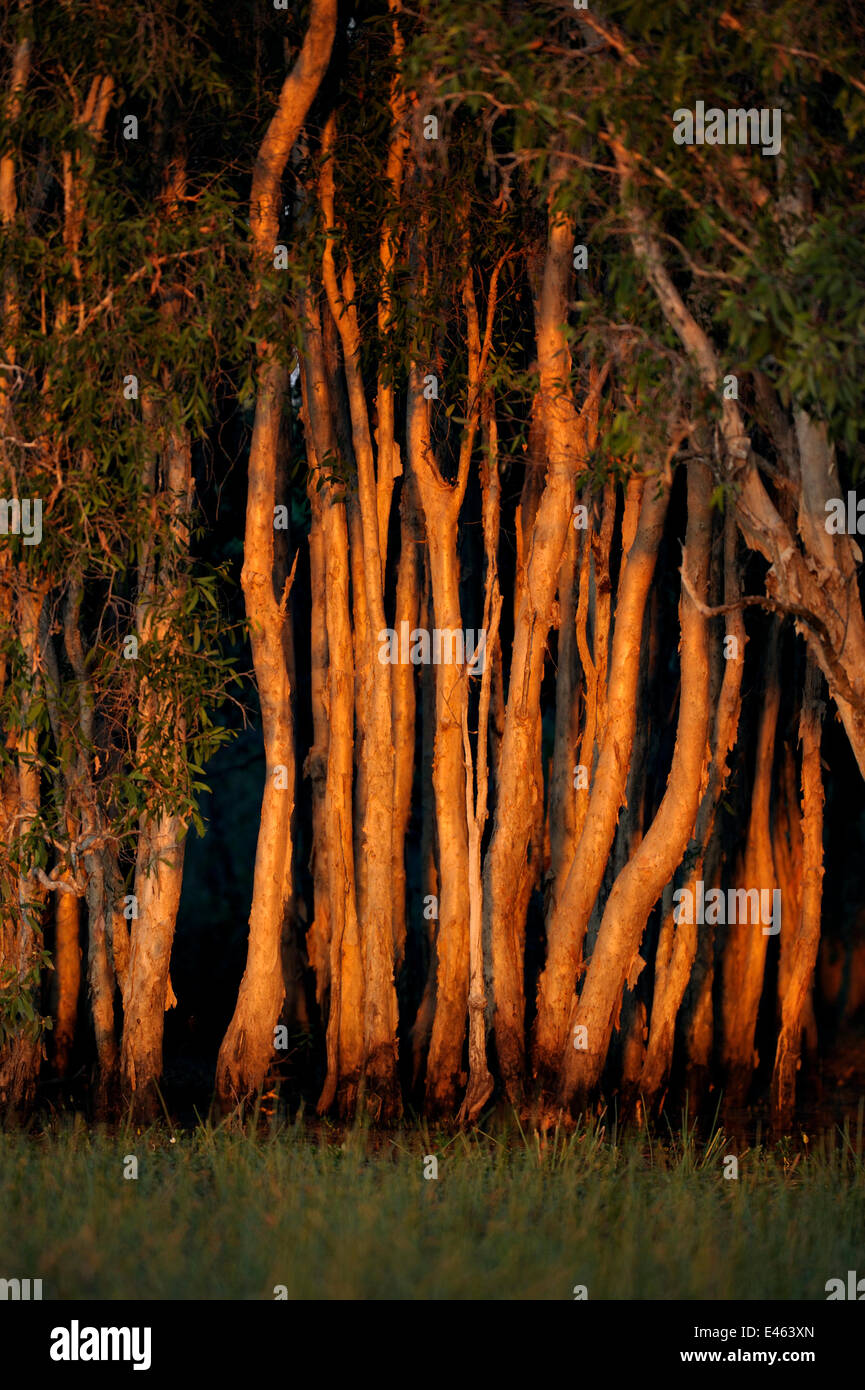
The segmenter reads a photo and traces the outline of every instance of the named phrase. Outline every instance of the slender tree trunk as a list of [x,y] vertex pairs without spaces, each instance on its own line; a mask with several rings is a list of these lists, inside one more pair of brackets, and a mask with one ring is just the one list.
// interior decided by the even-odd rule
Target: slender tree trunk
[[[38,1010],[44,891],[31,874],[33,850],[27,842],[40,813],[40,776],[36,730],[29,715],[39,688],[39,639],[42,607],[45,601],[45,589],[29,580],[22,566],[18,571],[16,624],[23,655],[25,683],[20,699],[15,741],[17,771],[16,824],[12,834],[13,879],[15,896],[5,928],[0,968],[7,977],[6,989],[20,1001],[17,1023],[0,1047],[0,1102],[10,1114],[26,1113],[33,1099],[44,1044]],[[21,1023],[21,1003],[27,1007],[30,1016]]]
[[[288,378],[271,342],[259,341],[256,407],[248,470],[249,477],[242,581],[261,708],[267,775],[263,798],[255,865],[247,963],[234,1012],[217,1060],[216,1091],[222,1105],[253,1095],[263,1084],[273,1051],[273,1034],[284,995],[279,951],[284,918],[292,897],[291,847],[292,789],[295,781],[293,724],[284,639],[288,590],[278,599],[274,591],[274,512],[280,419]],[[250,203],[251,236],[256,275],[255,302],[260,299],[262,274],[272,258],[279,222],[278,206],[283,170],[329,63],[336,28],[337,0],[312,0],[308,32],[295,66],[282,85],[278,109],[270,123],[256,161]]]
[[537,800],[543,793],[527,770],[537,765],[540,710],[540,689],[557,579],[571,521],[576,477],[585,469],[588,444],[588,417],[595,411],[599,383],[593,371],[589,396],[579,416],[574,405],[570,383],[571,359],[565,330],[574,233],[574,221],[553,209],[562,169],[558,165],[551,190],[547,253],[535,309],[540,386],[540,409],[547,459],[546,483],[532,531],[531,549],[525,565],[525,585],[516,617],[495,821],[484,870],[484,906],[491,940],[495,1006],[494,1023],[498,1064],[508,1097],[515,1102],[521,1097],[524,1075],[524,1029],[525,1007],[523,969],[524,903],[519,901]]
[[[329,736],[327,693],[328,675],[328,649],[326,603],[326,560],[324,516],[325,502],[319,485],[320,473],[309,421],[309,407],[305,404],[304,415],[310,471],[308,487],[311,515],[309,547],[311,603],[310,628],[310,687],[313,722],[313,742],[304,765],[304,774],[310,779],[312,794],[312,845],[310,866],[313,882],[313,921],[306,935],[307,953],[315,976],[316,999],[324,1014],[330,983],[330,944],[331,940],[329,870],[327,852],[326,795]],[[306,398],[306,371],[301,376]]]
[[[545,1090],[553,1088],[568,1039],[568,1023],[573,1007],[578,965],[591,912],[599,892],[625,794],[636,722],[638,684],[645,609],[667,512],[669,489],[663,478],[648,477],[643,486],[639,522],[631,549],[622,561],[610,673],[605,736],[592,783],[585,821],[565,886],[547,927],[548,946],[546,965],[540,981],[534,1043],[534,1068]],[[584,736],[582,758],[592,755]]]
[[[643,963],[638,951],[649,913],[679,864],[695,825],[706,766],[709,700],[708,624],[689,594],[684,581],[680,607],[681,637],[681,692],[676,744],[665,795],[654,820],[631,860],[617,879],[606,906],[574,1020],[576,1046],[565,1049],[559,1094],[560,1104],[583,1103],[599,1083],[625,985],[632,989]],[[690,588],[705,602],[709,566],[711,521],[710,507],[711,477],[706,465],[692,461],[688,466],[688,517],[683,572],[688,571]]]
[[[432,774],[435,797],[440,891],[436,940],[436,997],[427,1062],[426,1099],[431,1112],[453,1113],[460,1091],[469,984],[468,830],[465,815],[465,779],[462,738],[462,707],[466,697],[465,668],[452,660],[438,665],[435,674],[435,747]],[[441,631],[462,632],[456,529],[463,489],[453,490],[443,482],[431,451],[428,404],[423,398],[418,368],[413,365],[409,389],[408,416],[409,465],[417,478],[426,524],[432,593],[433,626]]]
[[557,900],[575,849],[576,812],[577,794],[574,777],[578,732],[579,694],[577,682],[576,611],[577,567],[580,544],[577,532],[572,525],[569,529],[558,580],[559,612],[555,716],[555,732],[549,793],[550,883],[553,903]]
[[[727,923],[724,956],[723,1059],[727,1076],[726,1101],[734,1106],[744,1101],[755,1067],[754,1041],[769,938],[761,923]],[[753,783],[750,818],[740,886],[768,893],[770,901],[777,883],[772,848],[770,806],[775,740],[780,703],[779,656],[780,633],[778,621],[773,619],[765,660],[766,686],[758,736],[757,757]]]
[[820,696],[820,677],[814,657],[809,655],[799,729],[802,752],[802,886],[797,931],[781,1005],[781,1029],[777,1044],[772,1084],[772,1108],[775,1126],[782,1132],[790,1126],[795,1099],[795,1080],[800,1061],[801,1038],[806,1015],[806,1007],[816,965],[820,934],[823,873],[823,811],[824,799],[820,750],[824,706]]
[[[406,934],[407,886],[405,855],[405,841],[411,810],[411,797],[414,778],[416,735],[415,729],[416,703],[414,667],[409,663],[399,662],[393,669],[393,734],[395,754],[394,792],[393,883],[394,910],[393,923],[395,956],[398,966],[403,960]],[[404,476],[400,507],[401,521],[401,545],[396,592],[395,630],[399,638],[405,625],[409,633],[417,627],[420,597],[421,548],[424,538],[414,475],[409,469]]]
[[[671,910],[664,921],[655,960],[655,984],[648,1046],[640,1081],[640,1092],[646,1104],[651,1105],[658,1095],[671,1068],[676,1022],[697,953],[699,933],[708,929],[683,920],[675,927]],[[703,879],[708,845],[714,830],[716,811],[728,777],[727,759],[736,739],[741,707],[741,687],[744,664],[745,629],[741,610],[734,607],[726,615],[724,675],[716,705],[713,754],[707,785],[700,807],[694,839],[685,860],[689,868],[684,885],[695,901],[698,881]],[[734,603],[738,595],[735,518],[728,511],[725,521],[725,604]]]
[[[394,958],[392,856],[394,825],[394,757],[390,663],[374,662],[386,630],[380,527],[385,531],[389,517],[380,519],[374,456],[360,360],[360,336],[355,303],[355,284],[350,262],[346,266],[340,287],[335,266],[332,233],[335,229],[333,162],[326,158],[321,175],[321,204],[328,236],[322,263],[324,287],[341,339],[348,392],[353,445],[358,472],[358,497],[361,527],[364,589],[369,617],[370,660],[373,674],[363,749],[366,787],[361,850],[367,876],[365,914],[361,920],[365,981],[364,1004],[364,1074],[368,1107],[376,1120],[389,1121],[401,1114],[401,1098],[397,1068],[397,1007],[393,968]],[[334,120],[331,116],[325,134],[325,152],[332,151]]]
[[[121,1049],[121,1083],[136,1115],[152,1119],[160,1112],[156,1087],[162,1072],[162,1045],[165,1011],[176,1002],[170,982],[170,958],[181,892],[186,828],[182,817],[159,809],[141,815],[134,888],[138,916],[132,918],[129,957],[123,993],[124,1021]],[[163,461],[165,488],[160,498],[170,519],[170,533],[160,550],[158,564],[155,553],[145,565],[138,606],[139,648],[171,642],[167,608],[180,612],[185,590],[184,570],[189,542],[188,522],[192,496],[191,451],[188,438],[171,431],[166,440]],[[141,720],[137,760],[145,774],[161,762],[161,747],[168,744],[170,765],[179,774],[185,722],[176,715],[171,698],[145,679],[140,690]],[[105,884],[97,860],[91,865],[99,880],[92,885],[90,900],[94,911],[94,974],[102,973],[107,962]],[[149,411],[152,429],[159,430],[154,413]],[[161,795],[154,782],[152,794]]]
[[[345,498],[338,495],[337,485],[318,476],[314,484],[322,483],[325,608],[329,664],[327,702],[329,724],[324,819],[329,890],[330,950],[330,995],[326,1031],[327,1075],[317,1109],[323,1114],[335,1104],[341,1115],[353,1115],[362,1074],[364,1054],[364,977],[356,892],[352,804],[355,701],[355,678],[349,600],[349,542]],[[311,289],[306,295],[304,325],[304,373],[313,461],[336,457],[334,390],[323,342],[318,303]]]
[[65,1078],[68,1073],[76,1032],[81,975],[81,953],[79,943],[79,900],[74,892],[67,893],[57,892],[55,903],[55,942],[54,963],[56,978],[56,995],[53,1046],[53,1060],[58,1077]]
[[[411,1032],[413,1066],[412,1077],[413,1089],[417,1087],[426,1059],[435,1011],[437,966],[436,945],[438,925],[439,882],[437,868],[436,814],[433,775],[435,736],[435,681],[432,667],[427,663],[420,668],[422,715],[421,763],[421,883],[427,950],[426,971],[422,996]],[[423,631],[431,628],[431,587],[428,559],[424,562],[424,578],[419,625]]]
[[[105,1114],[114,1100],[118,1075],[118,1049],[116,1036],[114,1000],[115,984],[112,943],[110,886],[106,879],[106,865],[113,860],[116,878],[116,852],[109,850],[104,838],[106,827],[99,811],[92,767],[94,730],[94,693],[84,654],[80,630],[80,615],[83,598],[83,583],[77,575],[69,589],[64,614],[64,644],[77,686],[81,745],[74,774],[74,798],[80,805],[80,826],[82,835],[90,844],[83,857],[88,918],[88,954],[87,969],[90,1003],[96,1046],[96,1078],[94,1112],[98,1115]],[[128,935],[125,919],[121,919],[122,942],[125,947],[124,966],[128,965]]]

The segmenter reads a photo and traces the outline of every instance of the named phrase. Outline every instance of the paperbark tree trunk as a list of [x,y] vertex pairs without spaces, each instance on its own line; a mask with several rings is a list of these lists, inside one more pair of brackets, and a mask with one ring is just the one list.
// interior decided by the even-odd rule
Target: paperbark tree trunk
[[302,770],[312,785],[312,846],[309,866],[313,882],[313,920],[306,937],[307,954],[315,976],[316,999],[326,1018],[326,1004],[330,983],[330,951],[331,937],[326,812],[327,778],[329,735],[327,692],[329,662],[326,605],[326,559],[324,518],[325,502],[320,485],[321,477],[310,424],[306,381],[307,373],[301,368],[304,400],[303,418],[310,470],[307,488],[311,514],[309,546],[311,612],[310,617],[310,689],[313,723],[313,742]]
[[[762,923],[731,923],[727,920],[723,967],[723,1060],[727,1076],[725,1101],[734,1107],[744,1101],[755,1069],[754,1041],[769,938]],[[769,893],[770,897],[777,885],[772,847],[770,805],[776,730],[780,705],[779,624],[773,619],[765,660],[766,685],[758,735],[757,754],[751,799],[751,811],[742,871],[742,883],[734,885]],[[781,932],[785,928],[782,903]]]
[[[653,821],[635,853],[617,879],[607,902],[574,1020],[575,1041],[586,1045],[565,1048],[558,1099],[563,1106],[584,1102],[599,1083],[624,987],[632,988],[643,964],[638,951],[648,916],[681,859],[695,825],[706,767],[709,701],[708,623],[690,596],[684,581],[680,607],[681,639],[681,690],[676,743],[665,795]],[[709,565],[711,525],[711,476],[706,465],[693,460],[688,466],[688,519],[682,567],[691,588],[705,604]]]
[[[186,828],[182,817],[162,809],[144,811],[140,820],[134,891],[137,913],[131,923],[128,964],[123,987],[124,1019],[120,1060],[122,1087],[136,1117],[153,1120],[161,1107],[156,1089],[162,1073],[162,1045],[165,1011],[176,1003],[170,981],[170,958],[181,892]],[[191,454],[189,439],[172,431],[165,437],[162,458],[164,490],[154,494],[169,516],[169,531],[158,554],[154,551],[143,565],[138,604],[139,649],[172,642],[168,612],[182,610],[189,539],[188,527],[192,495]],[[171,698],[144,679],[139,694],[141,716],[137,754],[140,767],[147,776],[150,763],[160,761],[160,749],[167,744],[169,760],[178,771],[186,726],[172,706]],[[104,966],[106,911],[104,878],[92,884],[91,900],[94,911],[94,968],[98,973]],[[161,432],[156,412],[145,408],[156,444]]]
[[[839,712],[860,771],[865,777],[865,623],[856,585],[855,539],[846,534],[831,535],[826,531],[826,501],[841,494],[835,455],[823,423],[816,423],[802,410],[793,413],[800,466],[797,525],[801,547],[771,500],[759,476],[754,453],[737,400],[724,398],[721,402],[721,427],[725,469],[733,487],[737,520],[746,544],[770,562],[766,582],[767,595],[796,620],[796,628],[814,653]],[[629,196],[628,185],[633,176],[633,159],[617,140],[612,141],[621,175],[634,250],[655,290],[660,305],[704,382],[717,398],[722,380],[714,347],[686,305],[666,270],[658,242],[650,231],[644,213]]]
[[[395,957],[398,967],[403,961],[406,933],[407,889],[405,844],[411,809],[411,800],[414,777],[416,737],[416,698],[414,668],[411,664],[399,662],[393,669],[393,732],[395,755],[394,788],[393,881],[393,924]],[[400,506],[401,524],[401,546],[396,589],[395,630],[399,637],[405,624],[409,632],[417,628],[420,599],[421,549],[424,537],[414,474],[411,470],[405,472]]]
[[563,169],[558,163],[552,177],[546,257],[535,309],[540,388],[539,402],[547,460],[546,482],[533,526],[530,550],[525,562],[525,582],[516,616],[494,827],[484,866],[484,906],[492,948],[495,1040],[499,1069],[509,1099],[514,1103],[521,1098],[525,1067],[523,954],[525,898],[520,902],[532,827],[544,789],[526,772],[537,763],[540,710],[540,689],[558,575],[572,514],[576,479],[586,466],[590,414],[595,411],[599,382],[594,372],[583,412],[577,413],[570,384],[571,358],[565,327],[574,238],[574,220],[554,208]]
[[580,957],[591,912],[599,892],[626,789],[637,716],[637,696],[645,610],[667,512],[669,488],[664,478],[649,477],[644,482],[638,527],[629,553],[623,557],[611,660],[605,736],[594,775],[582,832],[562,893],[547,926],[548,943],[546,964],[539,983],[538,1008],[534,1037],[534,1071],[545,1091],[551,1091],[557,1080],[564,1052],[571,1040],[568,1035]]
[[[96,1047],[96,1075],[94,1110],[97,1115],[105,1114],[116,1098],[119,1057],[115,1027],[115,974],[113,957],[112,888],[117,875],[116,851],[106,840],[104,818],[99,812],[92,766],[95,698],[81,639],[80,615],[83,598],[83,584],[79,575],[70,584],[64,612],[64,646],[77,683],[79,726],[81,745],[74,773],[73,799],[80,807],[80,830],[84,841],[90,843],[83,856],[88,924],[87,972],[91,1013]],[[125,950],[123,956],[124,965],[128,964],[128,933],[125,919],[121,918],[116,928]]]
[[79,900],[75,893],[58,892],[55,901],[55,939],[54,962],[56,977],[56,996],[53,1044],[53,1060],[58,1076],[64,1079],[68,1073],[76,1033],[78,1016],[78,1001],[81,977],[81,955],[79,943]]
[[352,801],[354,757],[355,679],[349,599],[349,543],[345,501],[338,486],[321,475],[321,460],[336,458],[334,385],[322,337],[319,307],[314,291],[308,289],[304,307],[303,371],[308,416],[310,461],[317,470],[314,485],[322,484],[325,609],[329,665],[327,694],[328,736],[324,815],[325,844],[329,892],[330,950],[329,967],[330,989],[326,1031],[327,1075],[317,1111],[324,1113],[334,1105],[342,1116],[354,1114],[364,1060],[364,976],[356,891]]
[[[675,926],[671,911],[664,923],[656,954],[654,991],[648,1045],[639,1085],[640,1094],[648,1106],[657,1099],[671,1068],[676,1023],[697,953],[699,935],[708,927],[684,921]],[[713,752],[707,785],[699,810],[694,840],[686,855],[687,881],[682,884],[695,900],[698,880],[703,880],[708,845],[714,830],[716,811],[728,777],[727,759],[735,743],[741,707],[741,688],[744,663],[745,629],[741,610],[733,607],[726,614],[724,674],[716,707]],[[738,592],[735,518],[728,510],[724,525],[725,555],[725,604],[735,604]]]
[[[432,776],[435,798],[440,893],[436,937],[436,991],[426,1075],[426,1100],[432,1112],[453,1113],[460,1089],[469,982],[468,835],[465,808],[465,779],[462,738],[462,706],[466,696],[465,669],[453,661],[440,664],[435,671],[435,747]],[[462,632],[457,543],[458,519],[465,483],[452,489],[442,478],[432,454],[428,409],[417,366],[412,364],[408,400],[408,465],[415,473],[425,518],[432,589],[433,626],[441,631]]]
[[[340,283],[336,270],[333,241],[335,231],[333,158],[334,120],[332,115],[325,130],[325,157],[320,180],[320,199],[327,236],[322,265],[324,287],[342,345],[357,475],[361,530],[363,583],[370,626],[369,635],[372,680],[368,716],[363,743],[366,797],[363,807],[361,853],[366,873],[366,900],[361,920],[365,981],[364,1006],[364,1077],[366,1105],[375,1119],[385,1122],[399,1117],[402,1107],[397,1067],[397,1007],[394,980],[393,890],[394,768],[391,666],[375,660],[386,630],[380,529],[386,531],[390,515],[379,517],[379,504],[390,500],[392,487],[381,495],[377,488],[375,462],[361,366],[361,346],[352,266],[348,260]],[[392,470],[391,449],[385,465]]]
[[792,1119],[806,1006],[817,960],[820,935],[823,873],[823,811],[824,799],[820,750],[824,705],[820,697],[820,677],[814,657],[809,655],[799,727],[802,756],[802,884],[799,914],[789,970],[781,1003],[781,1028],[777,1043],[772,1083],[772,1109],[775,1128],[782,1133],[789,1128]]
[[[274,591],[274,517],[277,447],[287,374],[273,343],[264,338],[257,345],[258,365],[256,407],[248,470],[249,475],[243,569],[241,575],[260,702],[267,771],[256,854],[247,962],[235,1010],[218,1055],[215,1092],[223,1106],[251,1096],[262,1087],[273,1052],[273,1034],[284,995],[280,951],[284,917],[292,896],[291,859],[292,794],[278,786],[277,769],[290,789],[294,786],[294,747],[291,699],[284,646],[287,590],[278,599]],[[278,231],[280,186],[284,168],[329,64],[336,26],[337,0],[312,0],[308,30],[298,59],[282,87],[278,109],[270,123],[255,164],[250,203],[251,242],[255,266],[255,302],[261,298],[261,275],[272,257]]]

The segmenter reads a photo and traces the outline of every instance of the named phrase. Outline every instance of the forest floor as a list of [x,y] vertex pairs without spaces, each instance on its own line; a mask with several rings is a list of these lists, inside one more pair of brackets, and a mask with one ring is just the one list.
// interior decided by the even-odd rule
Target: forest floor
[[[274,1121],[266,1134],[201,1124],[194,1129],[98,1130],[72,1119],[29,1131],[0,1133],[0,1277],[41,1278],[47,1299],[573,1299],[582,1285],[590,1299],[826,1299],[826,1281],[862,1267],[865,1220],[865,1158],[860,1121],[770,1147],[739,1148],[718,1129],[704,1141],[684,1127],[654,1136],[644,1128],[621,1134],[604,1121],[542,1138],[511,1125],[446,1135],[423,1127],[385,1133]],[[729,1153],[738,1158],[738,1177],[725,1177]]]

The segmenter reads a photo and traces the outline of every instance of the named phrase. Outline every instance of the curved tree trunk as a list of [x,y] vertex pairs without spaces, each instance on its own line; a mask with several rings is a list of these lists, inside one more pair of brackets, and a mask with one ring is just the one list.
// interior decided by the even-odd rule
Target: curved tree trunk
[[539,983],[537,1016],[534,1034],[534,1069],[545,1090],[554,1087],[566,1046],[581,952],[589,919],[599,892],[626,789],[636,723],[637,697],[645,610],[667,512],[669,489],[664,479],[651,477],[645,479],[636,535],[627,556],[623,558],[611,659],[606,728],[581,834],[568,876],[547,928],[548,944],[546,964]]
[[[683,921],[674,926],[671,912],[664,922],[656,954],[654,991],[648,1045],[639,1086],[640,1093],[648,1106],[655,1101],[670,1072],[676,1023],[697,953],[699,934],[713,928]],[[694,841],[684,862],[691,865],[684,887],[696,897],[698,881],[703,879],[708,845],[714,830],[716,811],[728,777],[727,759],[735,743],[741,707],[741,688],[744,665],[745,626],[741,610],[734,606],[726,615],[725,646],[730,654],[724,662],[724,673],[716,707],[713,752],[708,781],[698,815]],[[737,535],[734,514],[728,510],[724,525],[725,605],[734,604],[738,594],[736,543]]]
[[[625,985],[632,989],[643,963],[638,951],[648,916],[679,864],[695,825],[706,765],[709,712],[708,623],[692,599],[684,581],[680,605],[681,639],[681,689],[676,743],[665,795],[650,827],[628,864],[618,877],[606,905],[574,1020],[576,1041],[585,1041],[585,1047],[565,1047],[558,1098],[561,1104],[584,1103],[600,1080]],[[710,504],[711,476],[706,466],[694,460],[688,464],[688,520],[682,568],[689,576],[689,586],[705,604],[709,567],[711,524]]]
[[[333,235],[335,231],[333,159],[326,156],[321,173],[320,198],[327,234],[322,266],[325,290],[342,345],[357,477],[363,586],[369,620],[368,651],[372,680],[362,752],[365,788],[360,849],[366,892],[360,899],[365,982],[364,1003],[364,1081],[367,1105],[375,1119],[386,1121],[399,1117],[402,1107],[397,1068],[397,1006],[394,979],[394,956],[392,858],[394,825],[394,756],[390,665],[375,660],[385,631],[382,555],[389,518],[392,488],[392,447],[386,449],[386,466],[391,472],[387,488],[378,490],[371,431],[361,368],[361,341],[355,301],[355,284],[351,263],[347,263],[340,285],[335,265]],[[332,156],[335,125],[332,115],[325,130],[324,152]],[[384,421],[380,438],[393,444]]]
[[528,771],[537,764],[540,714],[540,690],[557,581],[570,525],[577,477],[586,467],[589,417],[595,410],[600,385],[593,371],[589,395],[580,415],[575,408],[570,381],[571,359],[565,328],[574,236],[574,220],[553,208],[563,170],[559,164],[552,180],[546,259],[535,310],[540,387],[539,404],[547,462],[546,484],[537,510],[515,626],[494,827],[484,866],[484,906],[492,948],[495,1042],[500,1073],[511,1102],[521,1097],[525,1069],[523,945],[525,926],[527,856],[533,824],[542,805],[543,789]]
[[[273,584],[277,446],[287,375],[272,344],[263,339],[258,345],[258,372],[255,416],[248,470],[249,477],[242,582],[261,708],[267,771],[256,854],[247,962],[235,1010],[219,1052],[216,1075],[216,1093],[223,1105],[252,1096],[262,1086],[273,1051],[273,1034],[284,995],[280,950],[284,918],[291,899],[291,822],[295,776],[293,727],[283,630],[288,592],[277,598]],[[250,203],[250,226],[256,278],[255,301],[260,298],[262,275],[272,257],[277,235],[280,186],[285,165],[327,68],[335,35],[337,0],[312,0],[309,27],[296,65],[283,84],[278,110],[272,119],[256,160]]]

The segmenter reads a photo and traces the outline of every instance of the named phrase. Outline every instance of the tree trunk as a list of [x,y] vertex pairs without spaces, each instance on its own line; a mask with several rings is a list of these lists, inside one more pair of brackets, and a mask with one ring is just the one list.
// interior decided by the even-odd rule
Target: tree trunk
[[31,583],[21,565],[18,569],[16,626],[22,650],[26,682],[20,698],[15,739],[17,770],[16,822],[11,839],[14,897],[4,928],[0,969],[6,977],[5,989],[16,1011],[12,1027],[0,1045],[0,1103],[13,1115],[26,1113],[32,1102],[43,1052],[42,1021],[38,1011],[41,964],[44,891],[32,877],[32,850],[27,841],[39,816],[41,775],[38,758],[37,732],[30,720],[31,706],[39,688],[39,638],[42,607],[45,601],[45,589]]
[[706,765],[709,705],[708,623],[685,587],[685,574],[688,570],[690,588],[705,603],[710,553],[711,517],[710,510],[711,476],[706,465],[693,460],[688,466],[688,515],[680,608],[681,636],[681,690],[676,743],[666,791],[658,812],[635,853],[617,879],[606,906],[575,1016],[575,1041],[585,1041],[585,1047],[566,1047],[558,1099],[562,1105],[584,1102],[599,1083],[624,987],[632,988],[643,964],[638,951],[648,916],[681,859],[695,825]]
[[[432,775],[435,798],[440,892],[438,907],[436,998],[427,1063],[426,1098],[431,1111],[450,1115],[456,1107],[461,1081],[469,982],[468,834],[465,812],[465,779],[462,738],[462,705],[466,698],[465,668],[453,661],[440,663],[435,672],[435,746]],[[442,479],[432,455],[427,401],[423,399],[419,371],[412,365],[408,405],[408,465],[415,474],[425,517],[432,590],[433,626],[441,631],[462,632],[457,545],[458,514],[464,488],[451,489]]]
[[[754,1041],[769,938],[762,924],[727,923],[723,964],[723,1059],[727,1075],[725,1101],[733,1106],[743,1103],[756,1065]],[[766,682],[758,736],[757,755],[751,801],[751,810],[742,873],[742,886],[772,893],[777,885],[771,839],[770,805],[776,729],[780,704],[779,659],[780,634],[778,621],[773,619],[765,660]]]
[[56,985],[54,1012],[55,1020],[53,1035],[53,1058],[58,1077],[65,1078],[68,1072],[76,1032],[81,975],[81,953],[79,943],[79,901],[76,892],[60,892],[55,895],[55,941],[54,962]]
[[[546,964],[539,984],[534,1043],[534,1070],[546,1091],[556,1082],[566,1045],[571,1041],[567,1034],[582,947],[591,912],[599,892],[626,789],[636,723],[638,686],[645,610],[667,512],[669,489],[663,478],[648,477],[644,482],[638,527],[630,551],[622,560],[610,672],[605,735],[591,787],[585,822],[560,900],[556,904],[547,928],[548,946]],[[584,738],[582,758],[588,756]]]
[[[639,1092],[648,1106],[655,1101],[669,1073],[672,1061],[676,1022],[697,953],[699,934],[713,928],[683,921],[675,927],[671,911],[664,921],[655,960],[655,982],[648,1046],[640,1080]],[[744,664],[745,629],[741,610],[734,607],[726,615],[725,649],[731,654],[724,661],[724,673],[716,706],[713,755],[706,789],[700,806],[694,840],[684,861],[689,867],[684,885],[695,899],[698,881],[703,879],[708,845],[714,830],[716,811],[728,777],[727,759],[736,739],[741,707],[741,687]],[[728,510],[724,525],[725,559],[725,605],[734,604],[738,594],[736,542],[737,538],[734,515]]]
[[[393,922],[395,958],[398,966],[402,963],[406,937],[407,885],[405,855],[405,844],[411,809],[411,800],[414,777],[416,737],[416,698],[414,669],[411,664],[399,662],[393,669],[393,737],[395,753],[394,791],[393,878]],[[401,521],[401,546],[396,589],[395,630],[399,636],[405,623],[409,633],[417,627],[420,597],[421,548],[424,538],[414,475],[409,469],[404,476],[400,507]]]
[[820,749],[824,705],[820,697],[820,677],[814,657],[809,655],[799,729],[802,752],[802,839],[803,865],[801,900],[794,948],[791,953],[791,964],[781,1005],[781,1029],[777,1044],[772,1084],[773,1123],[781,1134],[789,1128],[792,1118],[806,1004],[811,986],[819,947],[823,873],[823,809],[824,801]]
[[559,163],[552,178],[547,251],[535,312],[540,387],[539,404],[547,461],[546,483],[533,526],[530,552],[525,563],[525,581],[516,615],[495,821],[484,869],[484,906],[492,948],[495,1038],[499,1069],[510,1101],[517,1102],[522,1094],[525,1061],[523,952],[525,900],[519,901],[527,865],[527,850],[543,791],[529,771],[537,765],[540,712],[540,689],[557,580],[572,514],[576,477],[585,469],[588,446],[588,416],[595,410],[599,384],[594,372],[583,413],[577,414],[570,385],[571,357],[565,329],[574,235],[574,221],[553,208],[563,171]]
[[[170,958],[181,894],[186,827],[182,817],[159,809],[141,815],[134,888],[138,916],[132,919],[128,965],[123,990],[124,1020],[121,1048],[121,1083],[137,1117],[153,1119],[161,1108],[156,1090],[162,1071],[162,1045],[165,1011],[176,1003],[170,983]],[[192,492],[191,451],[188,439],[172,431],[167,437],[163,459],[165,486],[160,498],[169,518],[170,530],[158,557],[154,554],[144,564],[138,604],[139,647],[172,642],[167,610],[182,611],[189,540],[188,526]],[[185,735],[185,721],[176,714],[171,696],[144,679],[140,691],[141,718],[137,753],[139,766],[147,778],[151,797],[165,796],[152,769],[160,766],[162,746],[169,744],[170,770],[178,774]],[[105,884],[97,860],[91,866],[98,876],[89,893],[94,917],[93,971],[102,972],[107,961]],[[144,410],[153,430],[159,430],[154,411]],[[105,981],[99,986],[104,1006]]]
[[[222,1105],[252,1096],[262,1086],[273,1051],[273,1033],[285,993],[280,962],[280,946],[285,912],[291,900],[291,823],[294,797],[279,784],[295,787],[293,724],[283,631],[288,590],[277,600],[273,585],[276,466],[281,412],[288,378],[272,344],[263,338],[258,344],[257,398],[248,470],[249,475],[243,570],[241,575],[260,702],[267,769],[256,854],[247,962],[235,1010],[218,1056],[215,1089]],[[337,0],[312,0],[308,32],[295,66],[283,83],[277,112],[271,120],[256,161],[250,201],[250,226],[255,269],[255,301],[260,300],[262,275],[273,255],[279,222],[278,205],[283,170],[329,63],[336,28]]]
[[[364,1005],[364,1076],[367,1106],[375,1119],[385,1122],[397,1118],[402,1111],[397,1065],[397,1008],[393,969],[394,955],[392,857],[394,825],[394,762],[390,664],[374,661],[386,630],[380,528],[385,532],[389,516],[380,518],[372,441],[361,369],[360,337],[351,264],[347,264],[340,287],[334,260],[334,182],[332,158],[325,158],[321,176],[321,203],[327,235],[322,265],[324,286],[342,344],[358,482],[364,589],[369,620],[369,657],[373,676],[363,746],[366,795],[363,811],[361,854],[366,874],[366,904],[361,921],[365,982]],[[333,151],[334,117],[329,118],[325,136],[325,153]]]
[[[330,949],[330,995],[326,1031],[327,1075],[317,1109],[321,1115],[335,1105],[342,1116],[354,1114],[363,1066],[364,977],[356,892],[352,804],[355,701],[355,678],[349,600],[349,543],[345,501],[334,484],[318,474],[314,484],[322,483],[325,610],[329,662],[327,699],[328,737],[324,819],[329,889]],[[320,460],[336,458],[334,389],[322,337],[318,301],[310,288],[305,300],[303,360],[312,459],[320,469]]]

